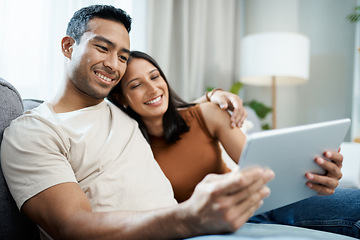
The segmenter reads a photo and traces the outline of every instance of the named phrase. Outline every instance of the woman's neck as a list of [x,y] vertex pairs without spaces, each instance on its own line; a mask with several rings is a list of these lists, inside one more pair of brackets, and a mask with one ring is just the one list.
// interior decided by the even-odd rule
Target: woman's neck
[[162,137],[164,134],[163,123],[163,119],[161,118],[157,119],[142,119],[146,127],[149,134],[150,135],[158,137]]

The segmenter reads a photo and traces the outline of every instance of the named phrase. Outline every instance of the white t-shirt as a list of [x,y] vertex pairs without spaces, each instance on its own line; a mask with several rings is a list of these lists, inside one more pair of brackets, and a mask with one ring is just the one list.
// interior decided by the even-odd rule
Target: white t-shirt
[[136,122],[111,103],[103,101],[98,105],[67,113],[55,113],[51,104],[45,103],[33,110],[27,112],[11,123],[10,127],[5,130],[1,151],[1,162],[4,174],[12,194],[19,208],[23,205],[25,201],[44,190],[58,184],[68,182],[77,182],[89,199],[94,211],[136,210],[135,211],[156,209],[171,206],[176,204],[170,182],[167,179],[154,159],[151,149],[139,130]]

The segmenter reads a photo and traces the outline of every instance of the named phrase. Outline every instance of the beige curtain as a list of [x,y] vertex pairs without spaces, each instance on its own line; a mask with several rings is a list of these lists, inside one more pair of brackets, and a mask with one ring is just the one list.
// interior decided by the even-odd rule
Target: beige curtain
[[207,87],[220,87],[229,90],[233,82],[237,81],[238,71],[238,48],[242,22],[240,14],[241,6],[242,1],[236,0],[149,0],[147,3],[147,44],[146,48],[148,53],[157,60],[169,80],[171,86],[180,96],[189,101],[198,97],[203,94]]

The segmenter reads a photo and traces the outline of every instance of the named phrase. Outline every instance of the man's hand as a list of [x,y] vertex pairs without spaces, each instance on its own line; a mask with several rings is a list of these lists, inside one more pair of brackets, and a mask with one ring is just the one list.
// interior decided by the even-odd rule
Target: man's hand
[[320,195],[330,195],[335,192],[335,188],[339,185],[339,181],[342,177],[342,173],[341,171],[343,160],[343,156],[339,152],[333,151],[327,151],[323,154],[328,160],[322,157],[318,157],[314,160],[319,166],[325,169],[326,173],[324,176],[316,174],[310,173],[306,173],[305,177],[309,180],[306,184],[309,188],[315,191]]
[[274,173],[270,170],[265,170],[261,168],[252,168],[242,171],[234,171],[230,173],[221,175],[210,174],[201,182],[196,187],[194,193],[190,199],[183,203],[184,213],[191,217],[186,219],[190,232],[196,235],[201,234],[207,234],[225,232],[231,232],[241,227],[263,203],[263,198],[267,197],[270,193],[269,189],[265,184],[274,177]]
[[242,99],[237,95],[226,91],[220,90],[216,90],[218,91],[209,92],[208,97],[209,98],[211,102],[218,104],[220,108],[232,111],[231,122],[231,126],[234,127],[241,127],[243,123],[247,116],[247,112],[244,108]]

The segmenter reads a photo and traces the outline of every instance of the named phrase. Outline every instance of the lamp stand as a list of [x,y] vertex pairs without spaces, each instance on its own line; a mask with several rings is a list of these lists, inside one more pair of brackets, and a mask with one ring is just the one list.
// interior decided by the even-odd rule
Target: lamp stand
[[272,128],[275,129],[277,128],[277,109],[276,105],[277,100],[276,91],[276,76],[272,76]]

